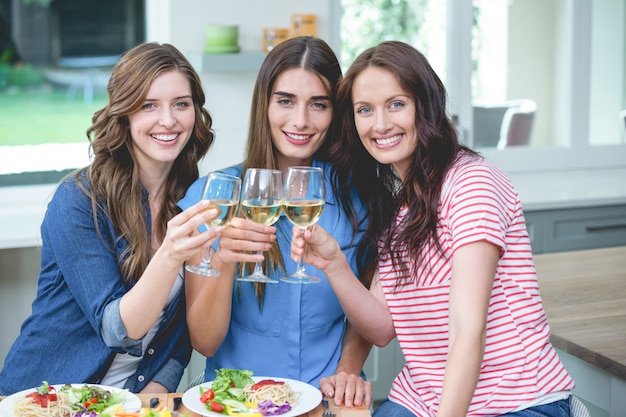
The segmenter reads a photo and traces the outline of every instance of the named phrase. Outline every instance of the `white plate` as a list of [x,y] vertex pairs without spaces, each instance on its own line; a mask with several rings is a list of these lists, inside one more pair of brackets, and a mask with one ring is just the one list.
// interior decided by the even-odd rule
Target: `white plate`
[[[35,387],[30,389],[24,390],[8,396],[0,402],[0,417],[14,417],[13,410],[15,400],[35,391]],[[142,404],[141,399],[134,394],[126,391],[126,400],[121,404],[125,411],[140,411]],[[118,388],[95,384],[72,384],[73,387],[80,388],[85,385],[98,387],[111,392],[125,391]],[[60,384],[56,385],[51,385],[58,391],[65,384]]]
[[[320,390],[309,384],[299,381],[290,379],[275,377],[259,377],[253,376],[252,379],[256,382],[266,379],[272,379],[276,381],[283,381],[289,385],[294,393],[299,395],[298,403],[297,407],[293,408],[289,411],[276,417],[296,417],[304,414],[314,409],[321,403],[322,395]],[[212,380],[189,389],[183,394],[182,401],[186,408],[191,411],[204,416],[224,416],[224,414],[213,412],[206,409],[205,405],[200,400],[200,386],[206,390],[212,387]]]

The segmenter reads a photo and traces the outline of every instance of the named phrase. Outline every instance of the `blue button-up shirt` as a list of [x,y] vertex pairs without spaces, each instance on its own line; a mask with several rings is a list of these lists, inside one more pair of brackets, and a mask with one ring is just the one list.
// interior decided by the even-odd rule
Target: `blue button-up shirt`
[[[227,368],[252,370],[256,376],[271,376],[289,378],[306,382],[318,387],[320,378],[334,373],[340,357],[345,324],[345,315],[333,290],[322,271],[305,264],[307,272],[322,279],[320,283],[303,285],[281,282],[267,285],[263,306],[259,307],[255,294],[253,283],[237,281],[233,289],[230,327],[223,343],[215,355],[207,360],[205,380],[215,379],[215,369]],[[335,237],[344,251],[354,271],[356,246],[362,233],[354,236],[352,226],[346,215],[340,208],[332,192],[330,181],[330,166],[315,160],[312,165],[322,167],[325,173],[326,201],[324,210],[318,223]],[[290,246],[293,226],[283,213],[275,225],[277,229],[277,239],[288,274],[296,270],[296,263],[290,259]],[[201,178],[191,186],[184,199],[178,203],[183,210],[199,201],[205,178]],[[221,171],[236,176],[241,176],[242,165],[238,165]],[[270,275],[277,279],[284,273],[274,270]],[[361,204],[355,199],[355,204],[362,214]]]
[[[52,384],[77,383],[98,383],[104,375],[116,353],[126,353],[137,356],[142,356],[141,341],[128,338],[119,310],[120,299],[131,287],[124,282],[117,266],[128,247],[126,239],[120,239],[108,217],[101,210],[98,214],[98,225],[102,237],[97,233],[90,199],[75,183],[71,176],[59,186],[48,206],[41,230],[43,245],[41,249],[41,267],[36,298],[32,305],[32,313],[22,325],[21,332],[6,357],[0,376],[0,395],[8,395],[21,390],[39,386],[44,380]],[[184,290],[180,290],[166,310],[160,327],[144,354],[136,372],[124,385],[132,392],[138,392],[150,381],[159,382],[171,391],[175,391],[190,357],[191,350],[185,315]],[[151,225],[147,193],[144,189],[146,224]]]

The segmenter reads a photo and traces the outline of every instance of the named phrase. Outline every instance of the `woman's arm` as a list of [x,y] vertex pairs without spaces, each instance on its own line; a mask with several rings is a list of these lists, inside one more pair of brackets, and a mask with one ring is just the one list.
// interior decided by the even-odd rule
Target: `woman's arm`
[[262,225],[240,218],[233,218],[230,224],[220,232],[219,248],[212,256],[211,264],[223,274],[217,278],[212,278],[186,272],[187,319],[192,345],[195,350],[208,357],[213,356],[223,341],[229,328],[232,304],[232,294],[238,262],[259,262],[263,260],[263,255],[256,254],[257,250],[263,252],[271,248],[271,242],[276,239],[275,227]]
[[304,262],[313,265],[324,272],[339,300],[348,319],[357,331],[368,341],[378,346],[386,346],[395,336],[395,332],[392,319],[379,281],[376,276],[369,290],[362,284],[354,274],[348,262],[337,241],[317,223],[303,234],[297,227],[293,227],[293,235],[291,249],[292,259],[297,260],[300,256],[304,256]]
[[[153,298],[146,300],[142,291],[142,280],[128,291],[119,272],[119,255],[125,250],[124,241],[119,240],[110,221],[103,212],[99,212],[95,223],[90,199],[88,195],[77,187],[74,182],[68,180],[60,185],[46,212],[45,226],[48,230],[45,234],[45,244],[54,255],[54,260],[62,274],[63,282],[69,289],[94,330],[110,348],[117,352],[130,352],[134,354],[141,354],[141,339],[156,320],[161,311],[186,254],[181,255],[180,263],[167,277],[159,273],[152,273],[146,281],[156,283],[146,290],[163,293],[163,304],[155,307]],[[212,239],[209,233],[188,242],[187,248],[192,248]],[[137,318],[129,317],[128,311],[134,309],[159,310],[146,316],[142,311]],[[122,298],[124,297],[130,310],[121,311]],[[203,217],[194,215],[195,220],[202,223]],[[201,207],[190,209],[194,213],[201,211]],[[216,215],[209,212],[204,215],[210,218]],[[181,241],[186,241],[186,236],[182,236]]]
[[500,253],[500,247],[485,241],[480,241],[462,246],[454,252],[452,260],[452,276],[449,306],[449,351],[447,360],[441,402],[437,416],[465,416],[470,405],[479,377],[485,346],[487,316],[495,273]]
[[128,336],[133,339],[141,339],[155,323],[165,304],[175,280],[184,262],[207,249],[216,236],[216,231],[212,230],[201,233],[195,233],[198,227],[205,222],[209,222],[218,214],[216,209],[204,211],[210,204],[206,201],[201,201],[168,221],[166,235],[138,282],[121,298],[119,307],[120,315]]

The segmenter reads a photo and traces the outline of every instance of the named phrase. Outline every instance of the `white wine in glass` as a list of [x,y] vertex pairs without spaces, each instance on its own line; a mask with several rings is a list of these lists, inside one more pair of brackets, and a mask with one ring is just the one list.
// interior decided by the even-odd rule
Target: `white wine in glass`
[[[282,197],[283,193],[282,174],[280,170],[249,168],[245,173],[242,187],[241,204],[242,213],[244,217],[254,222],[268,226],[272,225],[279,219],[282,207]],[[264,274],[261,263],[257,261],[254,271],[248,276],[236,278],[242,281],[272,283],[277,283],[278,281]]]
[[[289,167],[285,179],[283,208],[288,219],[303,232],[310,226],[314,225],[320,218],[325,205],[325,192],[324,177],[322,169],[317,167],[304,167]],[[306,284],[319,282],[320,278],[309,275],[306,271],[301,257],[298,263],[297,271],[288,276],[282,277],[281,280],[290,283]]]
[[[208,175],[202,193],[201,200],[208,200],[211,204],[204,211],[214,208],[218,209],[218,216],[209,223],[204,223],[208,230],[213,227],[226,226],[230,221],[237,210],[239,202],[241,185],[241,178],[223,173],[213,172]],[[219,271],[213,268],[210,263],[211,248],[207,252],[199,265],[186,265],[185,269],[190,272],[205,276],[217,277],[221,275]]]

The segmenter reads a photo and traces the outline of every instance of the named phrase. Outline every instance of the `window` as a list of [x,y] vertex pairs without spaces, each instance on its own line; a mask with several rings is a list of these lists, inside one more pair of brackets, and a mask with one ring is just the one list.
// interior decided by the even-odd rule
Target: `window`
[[[624,119],[619,116],[626,106],[626,0],[454,0],[442,1],[362,0],[342,0],[341,54],[345,68],[354,58],[354,51],[360,51],[383,40],[396,39],[409,42],[425,54],[446,85],[449,93],[449,113],[458,116],[466,142],[510,171],[576,169],[624,165],[626,153],[623,131]],[[408,14],[402,18],[398,11]]]
[[106,102],[105,88],[111,67],[121,53],[143,40],[144,26],[144,2],[140,0],[115,0],[104,2],[87,2],[80,0],[0,0],[0,108],[4,109],[0,123],[0,185],[17,185],[26,183],[55,182],[71,169],[85,165],[88,161],[86,130],[95,111],[103,107]]

